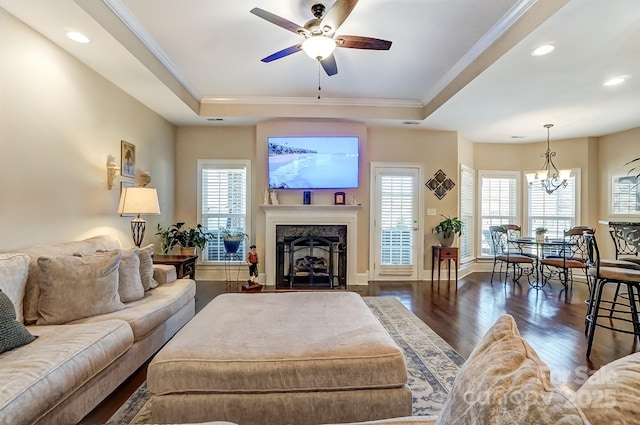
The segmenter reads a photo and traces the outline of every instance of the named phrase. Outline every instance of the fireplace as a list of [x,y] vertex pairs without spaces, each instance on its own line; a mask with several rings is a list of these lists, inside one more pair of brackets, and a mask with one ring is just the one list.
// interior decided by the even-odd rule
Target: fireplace
[[347,225],[276,225],[276,289],[295,289],[346,288],[346,245]]
[[[326,287],[345,286],[356,283],[357,217],[360,205],[294,205],[280,204],[278,205],[261,205],[266,214],[265,227],[265,246],[263,257],[267,285],[273,285],[279,288],[284,285],[288,288],[289,280],[282,280],[278,283],[278,276],[289,276],[292,265],[292,242],[300,238],[312,237],[312,240],[300,240],[293,245],[293,267],[298,267],[294,272],[292,283],[309,286],[309,281],[313,278],[313,289],[322,285]],[[291,233],[286,243],[283,233],[279,240],[276,234],[279,226],[280,232]],[[304,276],[304,267],[311,268],[312,277]],[[297,232],[289,232],[294,226],[298,228]],[[315,257],[304,260],[304,256]],[[319,225],[325,228],[321,233]],[[326,270],[321,270],[326,262]],[[308,251],[312,246],[313,254]],[[287,259],[278,261],[282,256]]]

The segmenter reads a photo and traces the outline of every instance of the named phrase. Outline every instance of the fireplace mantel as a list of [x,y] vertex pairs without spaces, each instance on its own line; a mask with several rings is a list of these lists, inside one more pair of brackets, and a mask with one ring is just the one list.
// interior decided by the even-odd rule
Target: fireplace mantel
[[269,204],[265,204],[260,207],[268,213],[271,212],[279,213],[292,212],[303,212],[305,213],[312,212],[327,213],[357,211],[363,206],[361,205],[341,205],[319,204],[281,204],[275,205]]
[[266,280],[267,285],[275,285],[276,241],[276,225],[347,225],[347,284],[352,284],[356,282],[357,242],[357,214],[362,205],[339,205],[317,204],[306,205],[300,204],[279,204],[277,205],[260,205],[266,214],[265,227],[266,233],[265,237],[264,260]]

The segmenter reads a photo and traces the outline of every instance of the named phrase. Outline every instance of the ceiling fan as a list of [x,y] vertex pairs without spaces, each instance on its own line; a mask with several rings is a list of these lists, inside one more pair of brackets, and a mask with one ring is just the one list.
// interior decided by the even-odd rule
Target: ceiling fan
[[311,8],[312,12],[315,17],[302,26],[281,17],[259,8],[252,8],[251,13],[285,29],[303,36],[304,40],[300,43],[281,50],[262,59],[263,62],[270,62],[303,50],[313,59],[318,60],[327,74],[331,76],[337,74],[337,65],[333,53],[336,47],[376,50],[389,50],[393,42],[380,39],[360,36],[340,35],[334,34],[346,19],[358,2],[358,0],[337,0],[327,11],[323,4],[314,4]]

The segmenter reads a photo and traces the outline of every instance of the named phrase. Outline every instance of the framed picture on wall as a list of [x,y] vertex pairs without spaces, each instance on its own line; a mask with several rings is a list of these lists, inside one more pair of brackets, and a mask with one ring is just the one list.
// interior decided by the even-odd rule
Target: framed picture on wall
[[121,175],[125,177],[135,177],[135,164],[136,158],[135,145],[126,141],[122,140],[121,143]]
[[345,192],[335,192],[334,197],[334,204],[337,205],[345,205]]

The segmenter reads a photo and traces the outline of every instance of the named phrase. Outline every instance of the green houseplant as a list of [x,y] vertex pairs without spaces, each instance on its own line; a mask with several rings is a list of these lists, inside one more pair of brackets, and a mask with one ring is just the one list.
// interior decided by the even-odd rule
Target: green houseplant
[[202,225],[198,224],[193,228],[185,225],[185,222],[178,222],[164,229],[158,224],[156,235],[160,237],[161,241],[163,254],[167,254],[171,249],[178,245],[181,247],[181,252],[186,254],[190,253],[195,255],[195,248],[203,249],[208,241],[212,239],[214,235],[205,231]]
[[547,232],[549,230],[543,227],[539,227],[535,229],[536,239],[539,242],[544,242],[545,235]]
[[443,215],[441,216],[445,218],[441,222],[432,229],[432,233],[437,233],[439,241],[441,246],[451,246],[455,237],[456,236],[460,236],[462,232],[463,224],[461,220],[457,217],[452,217]]
[[243,240],[249,236],[241,230],[237,229],[229,228],[219,228],[221,238],[222,238],[225,249],[227,253],[236,253],[238,250]]

